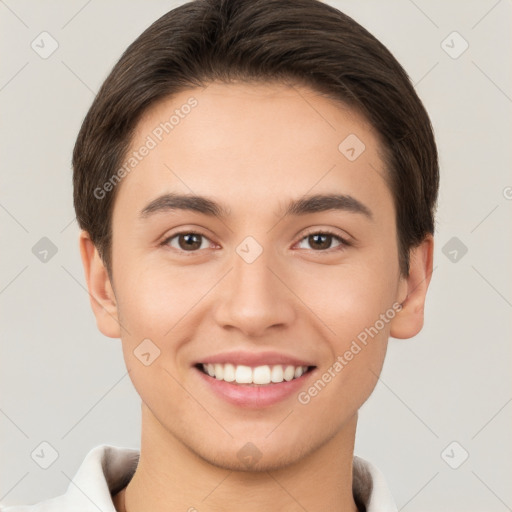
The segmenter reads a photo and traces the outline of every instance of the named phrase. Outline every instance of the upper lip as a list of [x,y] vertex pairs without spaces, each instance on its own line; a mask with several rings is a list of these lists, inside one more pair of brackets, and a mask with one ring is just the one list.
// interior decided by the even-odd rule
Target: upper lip
[[272,351],[253,352],[241,351],[231,351],[204,357],[204,358],[195,362],[194,365],[201,364],[226,364],[230,363],[236,365],[242,365],[254,367],[265,365],[277,365],[308,366],[314,366],[311,362],[293,356]]

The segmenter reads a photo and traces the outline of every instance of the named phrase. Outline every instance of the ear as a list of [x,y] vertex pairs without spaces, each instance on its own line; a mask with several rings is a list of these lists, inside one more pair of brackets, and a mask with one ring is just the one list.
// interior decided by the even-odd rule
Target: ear
[[89,235],[86,231],[82,230],[79,237],[79,241],[80,251],[89,293],[91,307],[96,318],[98,328],[105,336],[113,338],[120,338],[120,326],[118,318],[117,304],[113,288],[105,266],[98,252]]
[[429,234],[420,245],[410,250],[410,271],[408,277],[401,277],[399,286],[398,301],[402,304],[402,308],[392,320],[390,328],[390,336],[401,339],[411,338],[420,332],[423,326],[424,318],[424,308],[427,290],[430,282],[432,273],[434,241],[432,235]]

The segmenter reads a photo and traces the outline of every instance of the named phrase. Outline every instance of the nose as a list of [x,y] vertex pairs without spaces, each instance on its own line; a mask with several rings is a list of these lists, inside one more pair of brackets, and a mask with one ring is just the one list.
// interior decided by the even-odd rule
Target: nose
[[270,329],[283,329],[292,324],[296,313],[294,306],[294,296],[289,287],[291,283],[286,283],[287,276],[281,275],[280,266],[276,263],[276,259],[270,257],[271,251],[264,250],[254,261],[246,260],[237,253],[232,257],[233,267],[222,283],[222,288],[217,296],[218,303],[215,312],[215,318],[218,325],[223,328],[237,329],[246,337],[260,337],[268,335]]

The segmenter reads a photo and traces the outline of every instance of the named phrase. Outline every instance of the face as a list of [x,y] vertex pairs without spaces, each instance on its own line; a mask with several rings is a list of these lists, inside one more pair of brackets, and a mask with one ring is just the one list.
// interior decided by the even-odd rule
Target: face
[[[395,212],[375,131],[357,113],[304,87],[212,83],[205,89],[189,89],[152,107],[139,122],[129,153],[138,160],[120,183],[113,213],[113,285],[118,332],[130,377],[143,402],[144,419],[163,435],[176,440],[208,462],[228,468],[246,468],[248,460],[256,461],[259,470],[299,461],[353,426],[358,410],[374,388],[384,360],[388,336],[406,291],[399,272]],[[203,197],[193,203],[177,195]]]

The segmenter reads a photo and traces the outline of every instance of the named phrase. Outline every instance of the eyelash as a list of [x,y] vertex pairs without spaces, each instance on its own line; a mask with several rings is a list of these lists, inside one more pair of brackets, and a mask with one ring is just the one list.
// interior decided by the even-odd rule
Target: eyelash
[[[332,252],[344,249],[352,244],[338,234],[328,230],[324,230],[322,231],[312,231],[304,235],[298,242],[299,243],[313,235],[324,235],[331,236],[341,243],[338,247],[318,250],[311,249],[312,252],[321,253]],[[192,231],[184,231],[178,232],[166,238],[159,246],[167,246],[171,240],[181,235],[196,235],[209,240],[207,236],[199,232],[191,230]],[[189,255],[196,254],[200,250],[189,251],[185,251],[181,249],[172,248]]]

